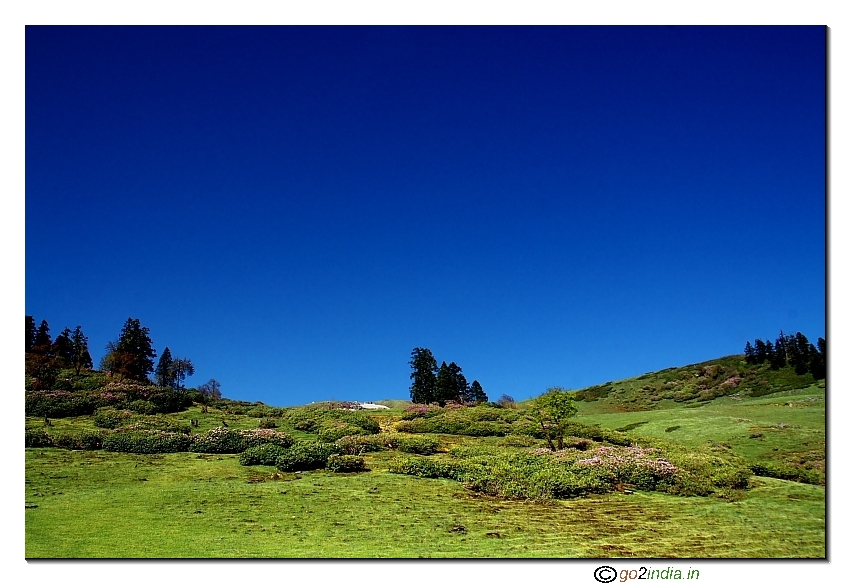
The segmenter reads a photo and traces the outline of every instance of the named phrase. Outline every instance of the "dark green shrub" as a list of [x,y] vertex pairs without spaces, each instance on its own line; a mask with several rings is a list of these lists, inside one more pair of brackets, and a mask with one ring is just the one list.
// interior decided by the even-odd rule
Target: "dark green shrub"
[[[362,434],[376,434],[381,430],[377,421],[367,414],[357,411],[351,411],[343,409],[331,409],[319,406],[304,407],[289,409],[283,413],[282,418],[298,430],[315,433],[332,423],[339,422],[362,429]],[[327,430],[326,434],[329,439],[331,431]],[[344,436],[339,434],[337,438]]]
[[749,466],[752,473],[757,476],[768,477],[815,485],[822,484],[824,480],[823,476],[817,472],[789,466],[780,467],[775,465],[762,463],[756,463]]
[[205,433],[193,436],[189,447],[189,451],[200,453],[240,453],[248,448],[244,438],[239,431],[230,429],[223,427],[218,427],[210,430]]
[[119,430],[103,438],[103,449],[107,451],[128,453],[145,454],[173,453],[189,450],[191,440],[189,436],[179,433],[172,433],[156,431],[125,431]]
[[334,420],[321,423],[316,429],[318,439],[325,442],[334,442],[339,439],[346,436],[361,435],[367,435],[370,433],[358,426],[347,423],[343,421]]
[[271,444],[286,448],[292,446],[295,440],[292,436],[287,433],[270,429],[255,429],[253,430],[240,430],[239,432],[244,442],[246,448],[250,447],[254,447],[265,444]]
[[499,445],[507,447],[530,447],[538,445],[539,441],[531,436],[520,434],[512,434],[504,437],[499,443]]
[[335,442],[336,447],[341,453],[349,455],[359,455],[366,452],[397,449],[399,442],[402,438],[394,434],[379,434],[375,435],[360,435],[346,436],[339,439]]
[[390,460],[389,465],[389,471],[393,473],[406,474],[426,478],[446,478],[459,480],[461,474],[460,467],[460,463],[454,460],[429,458],[413,456],[398,456]]
[[101,407],[95,412],[93,418],[94,425],[101,428],[110,429],[115,429],[121,426],[130,424],[134,416],[132,412],[124,410],[118,410],[112,407]]
[[589,449],[592,445],[593,441],[583,438],[571,437],[567,437],[564,441],[565,448],[570,448],[575,449],[581,451],[585,451]]
[[241,453],[239,457],[240,464],[244,466],[253,465],[260,465],[275,466],[277,463],[277,459],[287,451],[287,448],[269,443],[251,447]]
[[325,467],[329,456],[338,452],[333,444],[309,442],[297,442],[290,448],[280,455],[277,461],[277,465],[280,470],[288,472],[292,471],[316,469]]
[[25,429],[25,447],[32,448],[41,447],[53,447],[53,442],[47,432],[42,429]]
[[131,402],[128,405],[128,409],[139,414],[146,415],[152,415],[157,413],[157,406],[153,403],[149,401],[139,399]]
[[277,422],[271,418],[264,418],[259,421],[258,427],[262,429],[273,429],[278,426]]
[[430,455],[435,454],[439,446],[439,440],[433,436],[421,436],[402,438],[398,439],[397,444],[397,449],[402,452],[424,455]]
[[364,458],[356,455],[349,455],[331,454],[327,460],[327,469],[333,472],[342,473],[359,472],[365,470]]
[[67,391],[27,391],[25,397],[25,414],[29,416],[59,418],[87,415],[91,414],[97,407],[97,403],[89,395],[82,393],[74,393]]
[[262,418],[279,417],[284,414],[285,409],[267,406],[263,404],[259,404],[247,410],[247,415],[256,418]]
[[84,432],[82,433],[68,433],[54,434],[51,438],[55,447],[72,450],[94,450],[101,449],[104,437],[104,433],[94,432]]
[[120,429],[131,430],[155,430],[174,433],[182,433],[188,435],[191,433],[191,427],[164,416],[158,414],[156,415],[147,415],[134,418],[131,423],[121,426]]

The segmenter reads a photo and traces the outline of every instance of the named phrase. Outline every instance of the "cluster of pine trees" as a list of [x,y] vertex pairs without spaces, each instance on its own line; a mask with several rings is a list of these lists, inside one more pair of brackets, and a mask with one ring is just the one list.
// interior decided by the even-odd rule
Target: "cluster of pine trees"
[[43,320],[37,328],[33,316],[26,315],[26,374],[34,379],[35,388],[49,388],[55,380],[60,368],[73,368],[78,376],[82,370],[92,369],[92,361],[88,348],[88,339],[83,333],[81,327],[77,326],[73,332],[69,328],[65,328],[54,341],[51,337],[48,321]]
[[436,360],[429,349],[416,347],[412,350],[410,364],[412,371],[410,377],[413,381],[410,390],[411,400],[415,403],[427,404],[436,402],[442,405],[450,401],[467,403],[472,402],[485,402],[489,399],[477,379],[470,385],[464,376],[461,368],[454,361],[447,365],[444,360],[438,369]]
[[799,332],[786,336],[781,330],[775,342],[756,339],[753,346],[748,340],[744,351],[746,362],[750,364],[758,364],[769,363],[771,368],[778,369],[788,366],[793,367],[797,375],[803,375],[810,372],[816,380],[824,379],[826,375],[826,343],[824,338],[818,338],[816,347],[810,343],[806,336]]
[[[155,385],[177,389],[185,388],[184,381],[196,371],[190,359],[173,357],[169,347],[165,348],[155,368],[154,361],[156,355],[148,328],[141,325],[139,319],[128,318],[124,324],[117,340],[106,345],[106,353],[100,363],[101,370],[109,375],[140,382],[150,382],[148,376],[153,373]],[[78,376],[84,370],[92,370],[93,364],[88,348],[88,340],[78,325],[72,333],[67,327],[55,340],[51,340],[48,322],[44,320],[36,328],[34,317],[26,315],[26,374],[32,378],[34,390],[52,388],[61,369],[73,368]],[[214,399],[221,397],[220,384],[215,379],[211,380],[198,388],[203,394]]]

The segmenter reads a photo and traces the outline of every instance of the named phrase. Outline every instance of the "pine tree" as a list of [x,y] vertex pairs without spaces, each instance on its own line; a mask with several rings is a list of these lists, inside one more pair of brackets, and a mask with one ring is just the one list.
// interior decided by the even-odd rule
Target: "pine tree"
[[56,339],[51,349],[54,356],[61,359],[63,365],[70,365],[73,358],[73,343],[70,336],[72,332],[66,327],[61,334]]
[[748,340],[746,343],[744,354],[745,356],[745,362],[749,364],[755,364],[755,353],[754,349]]
[[788,355],[787,351],[788,343],[788,338],[785,336],[783,331],[780,331],[779,335],[776,340],[774,346],[774,357],[770,363],[772,369],[779,369],[787,365],[787,361]]
[[443,361],[437,374],[435,391],[433,400],[445,406],[446,401],[454,401],[459,400],[460,396],[456,391],[456,387],[447,363]]
[[169,348],[165,347],[160,357],[154,373],[157,385],[164,387],[174,387],[175,383],[175,379],[174,362]]
[[766,346],[763,340],[759,339],[755,339],[754,356],[754,360],[755,364],[761,364],[765,362],[767,355]]
[[818,338],[817,345],[817,349],[812,351],[809,368],[815,380],[826,379],[826,343],[824,338]]
[[115,349],[118,362],[118,372],[128,378],[140,381],[147,381],[147,375],[154,371],[154,360],[156,354],[151,341],[148,327],[142,327],[138,319],[128,318],[123,327]]
[[772,342],[768,340],[765,344],[765,362],[772,362],[775,357],[775,350]]
[[34,336],[33,351],[42,354],[50,354],[53,343],[49,331],[49,327],[46,320],[42,320]]
[[26,353],[31,353],[34,345],[36,332],[36,328],[33,316],[27,314],[26,319]]
[[789,360],[789,364],[794,367],[796,374],[803,375],[807,373],[809,369],[810,353],[813,348],[806,337],[802,333],[798,332],[790,338],[789,347],[793,347]]
[[410,390],[411,400],[415,403],[421,403],[425,404],[433,402],[436,388],[436,384],[437,362],[430,350],[426,348],[417,347],[412,350],[410,364],[412,371],[409,377],[413,380]]
[[72,349],[72,356],[70,361],[78,376],[83,368],[88,369],[92,368],[92,359],[89,352],[87,343],[88,339],[82,332],[79,325],[71,335]]
[[487,402],[488,398],[481,385],[477,380],[474,380],[470,388],[469,397],[471,397],[467,400],[479,403]]

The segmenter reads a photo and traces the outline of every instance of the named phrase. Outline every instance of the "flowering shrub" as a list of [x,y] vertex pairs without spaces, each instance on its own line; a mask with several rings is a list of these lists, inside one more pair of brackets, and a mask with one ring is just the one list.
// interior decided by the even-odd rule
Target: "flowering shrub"
[[103,438],[103,449],[107,451],[142,454],[155,454],[188,451],[191,441],[190,437],[181,433],[174,433],[151,430],[141,431],[117,431]]
[[188,435],[191,433],[191,427],[180,423],[170,418],[158,415],[154,416],[146,416],[134,417],[131,423],[119,427],[120,430],[156,430],[175,433],[182,433]]
[[327,469],[333,472],[342,473],[359,472],[365,470],[364,458],[356,455],[349,455],[331,454],[327,460]]
[[338,421],[329,421],[321,423],[317,428],[316,432],[318,436],[319,440],[326,442],[334,442],[342,437],[356,435],[367,435],[371,433],[356,425],[336,420]]
[[534,499],[565,498],[608,492],[625,483],[644,490],[655,490],[684,495],[735,497],[733,492],[747,487],[749,471],[740,459],[730,454],[718,455],[705,450],[695,451],[672,445],[666,450],[653,447],[623,447],[601,446],[587,453],[574,449],[566,449],[555,452],[542,448],[532,451],[517,451],[499,447],[481,445],[472,447],[453,447],[446,458],[430,458],[399,456],[390,461],[390,471],[424,477],[443,477],[463,482],[471,489],[506,498],[530,498]]
[[25,397],[25,415],[30,416],[59,418],[91,414],[99,405],[84,393],[74,393],[67,391],[27,391]]
[[309,442],[298,442],[280,455],[277,461],[277,465],[280,470],[288,472],[292,471],[316,469],[325,467],[329,457],[337,452],[335,446],[332,444]]
[[403,410],[401,418],[404,420],[411,420],[417,418],[424,417],[429,414],[440,410],[439,406],[435,407],[430,407],[424,404],[414,404],[407,407]]
[[[96,377],[89,377],[86,386],[96,387],[90,390],[80,389],[72,383],[67,387],[74,390],[27,390],[25,398],[25,414],[29,416],[45,416],[56,418],[90,415],[101,407],[112,407],[118,409],[132,408],[138,412],[146,414],[157,413],[169,413],[182,410],[193,403],[187,391],[175,391],[171,389],[125,381],[114,381],[101,386],[102,381],[92,380]],[[144,406],[140,402],[149,403]]]
[[250,447],[240,454],[239,459],[239,463],[244,466],[253,465],[261,465],[276,466],[278,458],[286,452],[286,448],[272,443],[266,443],[261,445]]
[[194,435],[191,440],[189,451],[200,453],[214,453],[218,454],[227,453],[240,453],[248,448],[244,438],[240,432],[236,430],[232,430],[225,427],[216,427],[202,434]]
[[575,460],[575,465],[605,468],[618,482],[632,484],[641,489],[650,490],[658,489],[659,482],[665,481],[669,484],[673,476],[680,470],[667,460],[663,458],[654,456],[660,451],[654,448],[642,448],[637,446],[624,448],[618,448],[603,446],[594,450],[592,457]]

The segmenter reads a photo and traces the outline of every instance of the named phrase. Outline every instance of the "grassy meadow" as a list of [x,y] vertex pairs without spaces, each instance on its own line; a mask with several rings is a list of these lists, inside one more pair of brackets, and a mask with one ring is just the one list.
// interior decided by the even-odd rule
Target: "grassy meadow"
[[[273,466],[242,466],[238,454],[178,453],[140,454],[47,447],[26,448],[26,558],[118,558],[173,557],[198,558],[277,557],[593,558],[602,557],[649,558],[772,557],[821,558],[825,556],[824,423],[825,391],[822,383],[753,397],[723,396],[706,402],[664,404],[652,410],[623,411],[610,401],[579,401],[577,421],[638,438],[648,438],[694,448],[708,445],[718,451],[729,450],[747,462],[800,470],[793,480],[753,475],[748,488],[733,496],[684,496],[638,489],[586,495],[567,499],[525,500],[488,495],[456,480],[424,478],[389,471],[400,451],[364,451],[366,472],[336,473],[323,469],[287,473]],[[234,429],[256,429],[259,420],[234,406],[223,410],[194,406],[182,411],[159,416],[198,432],[225,425]],[[521,448],[508,437],[439,434],[439,451],[429,459],[449,459],[451,447],[460,446],[529,451],[544,443],[530,438]],[[48,427],[40,417],[27,417],[27,426],[57,435],[70,431],[96,431],[91,415],[53,419]],[[316,432],[298,416],[280,418],[280,429],[305,442],[317,440]],[[369,415],[380,423],[382,435],[401,419],[403,403],[393,403],[394,408]]]

